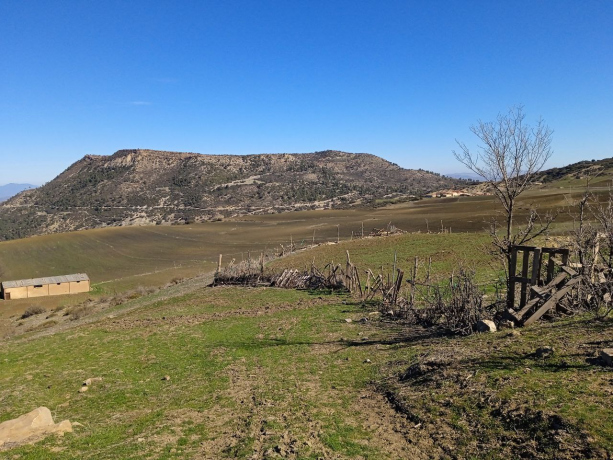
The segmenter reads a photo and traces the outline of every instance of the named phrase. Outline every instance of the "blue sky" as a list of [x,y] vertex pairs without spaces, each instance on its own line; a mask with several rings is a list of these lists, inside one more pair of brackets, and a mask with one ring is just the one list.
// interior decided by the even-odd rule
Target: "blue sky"
[[0,3],[0,159],[0,182],[46,182],[86,154],[108,155],[121,148],[145,148],[219,154],[306,152],[328,149],[373,153],[408,168],[421,168],[447,173],[463,171],[450,152],[456,148],[455,139],[475,143],[468,127],[479,119],[490,120],[514,105],[523,103],[529,122],[541,116],[554,131],[552,166],[613,155],[613,2],[609,0],[419,1],[262,0],[256,1],[59,1],[7,0]]

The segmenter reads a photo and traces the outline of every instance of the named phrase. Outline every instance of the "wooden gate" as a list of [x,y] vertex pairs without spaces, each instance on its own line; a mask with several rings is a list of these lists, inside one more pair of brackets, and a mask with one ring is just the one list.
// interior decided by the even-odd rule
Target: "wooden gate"
[[[530,324],[538,319],[553,307],[564,308],[558,304],[562,297],[568,293],[573,285],[578,282],[577,273],[568,266],[569,250],[560,248],[542,248],[530,246],[516,246],[512,248],[509,270],[509,282],[507,318],[519,324]],[[517,303],[517,295],[519,285],[519,303]],[[556,275],[556,266],[561,268]],[[567,280],[568,275],[571,279]]]

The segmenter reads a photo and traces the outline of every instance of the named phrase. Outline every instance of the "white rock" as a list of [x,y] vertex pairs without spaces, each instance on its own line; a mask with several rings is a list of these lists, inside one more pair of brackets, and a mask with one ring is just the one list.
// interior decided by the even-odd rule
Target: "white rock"
[[475,327],[478,332],[495,332],[497,331],[496,326],[494,322],[490,320],[481,320],[479,321],[478,321]]
[[0,446],[6,443],[13,443],[17,444],[25,442],[32,442],[53,433],[62,435],[66,432],[72,432],[72,426],[69,420],[65,420],[55,425],[50,410],[45,407],[40,407],[27,414],[21,416],[17,418],[0,423]]

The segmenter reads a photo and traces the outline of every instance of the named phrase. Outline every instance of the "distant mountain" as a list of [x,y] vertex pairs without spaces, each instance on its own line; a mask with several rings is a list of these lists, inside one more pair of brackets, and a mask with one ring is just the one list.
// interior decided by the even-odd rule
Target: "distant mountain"
[[381,198],[406,197],[460,185],[464,182],[422,170],[404,169],[372,154],[329,151],[301,154],[268,154],[241,156],[229,155],[208,155],[148,150],[121,150],[110,156],[86,156],[74,164],[52,181],[37,189],[25,192],[0,205],[0,239],[17,238],[37,234],[107,226],[180,223],[221,219],[229,216],[311,209],[320,209],[367,204]]
[[447,177],[449,177],[457,179],[464,179],[476,181],[482,181],[483,179],[482,177],[475,173],[469,172],[462,172],[460,173],[456,173],[446,174]]
[[21,191],[33,188],[36,188],[36,186],[31,184],[24,184],[10,183],[5,185],[0,186],[0,202],[4,201],[21,192]]

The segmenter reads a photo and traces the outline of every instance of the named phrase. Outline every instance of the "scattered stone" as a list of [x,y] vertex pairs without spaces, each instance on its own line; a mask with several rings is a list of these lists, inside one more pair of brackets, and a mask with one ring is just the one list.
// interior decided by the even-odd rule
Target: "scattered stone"
[[85,386],[90,386],[95,382],[101,381],[104,379],[101,377],[96,377],[92,378],[89,378],[84,381],[82,385]]
[[142,438],[138,438],[137,440],[140,444],[141,443],[145,441],[145,439],[141,437]]
[[379,316],[381,313],[378,311],[372,311],[374,312],[370,312],[369,315],[370,316]]
[[600,356],[604,364],[608,366],[613,366],[613,348],[608,348],[600,351]]
[[166,375],[160,380],[165,381],[170,381],[171,379],[172,378],[168,375]]
[[9,443],[17,445],[25,443],[33,443],[51,434],[55,433],[61,435],[67,432],[72,432],[72,426],[69,420],[65,420],[57,424],[54,423],[50,410],[45,407],[40,407],[27,414],[21,416],[17,418],[0,423],[0,447]]
[[392,310],[390,310],[385,313],[390,316],[394,316],[394,311]]
[[352,323],[352,319],[350,318],[346,318],[345,321],[347,323]]
[[83,393],[87,391],[88,391],[89,387],[87,386],[83,386],[79,389],[79,393]]
[[536,357],[541,358],[546,358],[554,354],[554,348],[549,346],[545,346],[543,347],[539,347],[535,352]]
[[497,330],[496,326],[494,322],[490,320],[481,320],[476,323],[475,327],[478,332],[496,332]]

